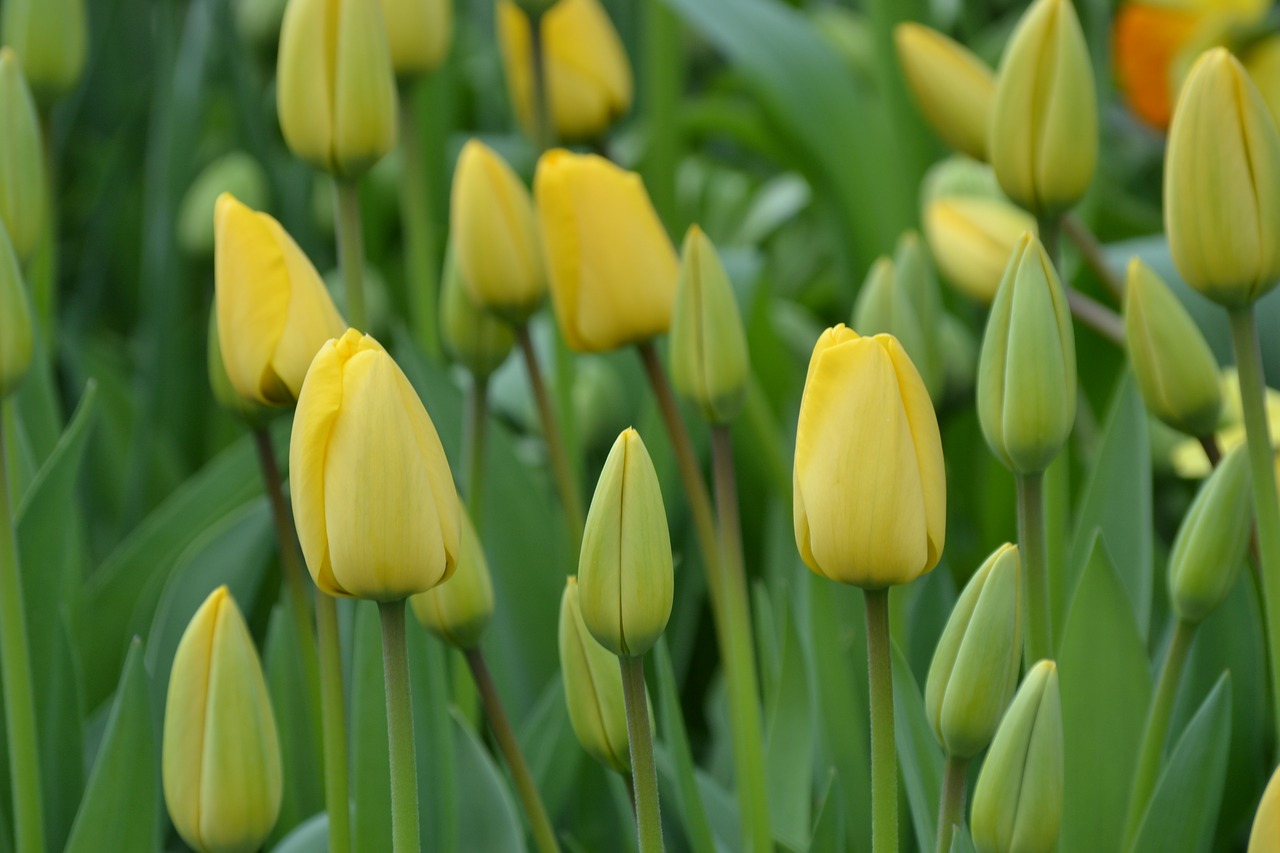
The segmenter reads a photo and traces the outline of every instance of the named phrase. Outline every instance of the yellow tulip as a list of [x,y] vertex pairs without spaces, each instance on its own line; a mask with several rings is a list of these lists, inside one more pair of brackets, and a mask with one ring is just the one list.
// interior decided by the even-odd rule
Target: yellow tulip
[[454,647],[465,650],[476,648],[491,620],[494,608],[494,595],[490,573],[484,551],[465,506],[459,508],[461,548],[456,570],[447,581],[410,598],[410,604],[417,619],[429,631]]
[[453,18],[452,0],[380,0],[389,44],[390,57],[396,74],[403,78],[432,72],[442,64],[448,52],[452,34]]
[[239,395],[257,404],[286,406],[295,402],[313,357],[325,341],[341,334],[346,327],[313,265],[280,224],[267,214],[252,210],[226,192],[215,203],[215,290],[219,343],[227,374]]
[[225,585],[215,590],[198,609],[181,638],[174,657],[168,688],[163,730],[162,769],[164,798],[172,822],[185,842],[201,853],[251,853],[258,850],[275,825],[281,805],[283,778],[276,725],[260,661],[247,626]]
[[995,77],[991,69],[966,47],[929,27],[910,22],[899,24],[893,32],[900,64],[909,87],[923,115],[935,131],[953,148],[980,160],[986,159],[989,118],[995,91]]
[[[556,137],[569,142],[597,136],[631,107],[633,86],[631,70],[623,45],[604,8],[595,0],[559,0],[543,14],[541,23],[548,104]],[[512,0],[501,0],[498,7],[498,34],[509,96],[521,126],[532,136],[535,132],[530,19]]]
[[1276,769],[1265,789],[1255,815],[1249,839],[1248,853],[1266,853],[1280,848],[1280,768]]
[[922,380],[900,343],[889,334],[863,338],[841,324],[824,332],[813,349],[800,407],[794,465],[794,527],[802,560],[815,572],[833,580],[872,589],[907,583],[930,570],[938,563],[945,541],[946,487],[941,443],[935,413]]
[[455,253],[451,245],[446,254],[441,284],[440,311],[440,323],[441,339],[447,352],[477,378],[487,378],[505,361],[514,344],[514,335],[510,324],[485,311],[473,302],[457,268]]
[[1175,109],[1166,155],[1164,185],[1166,231],[1173,259],[1184,280],[1203,295],[1227,307],[1246,306],[1270,290],[1280,278],[1280,245],[1274,237],[1280,230],[1280,135],[1260,94],[1239,62],[1226,49],[1218,48],[1202,54],[1185,83]]
[[14,49],[20,57],[33,90],[43,103],[50,103],[71,90],[79,81],[85,64],[87,45],[86,6],[84,0],[5,0],[0,21],[4,44]]
[[451,226],[457,264],[472,301],[480,307],[520,323],[537,309],[546,291],[546,276],[537,221],[529,191],[508,164],[496,152],[473,138],[464,145],[455,171],[451,195]]
[[0,224],[0,402],[8,397],[19,385],[29,369],[33,353],[33,320],[19,263],[5,229]]
[[637,174],[623,170],[597,155],[578,155],[558,148],[541,156],[533,183],[556,316],[567,343],[575,350],[593,352],[611,350],[665,333],[669,329],[679,269],[675,251]]
[[924,230],[932,254],[943,276],[967,296],[985,303],[993,300],[1009,258],[1023,232],[1036,232],[1035,218],[1004,200],[978,197],[948,197],[937,199],[929,204],[924,213]]
[[340,339],[328,341],[315,357],[299,397],[290,443],[290,467],[294,517],[304,556],[315,583],[326,594],[383,601],[399,600],[441,584],[453,573],[460,550],[459,505],[449,466],[432,421],[402,370],[375,340],[350,328]]
[[356,178],[394,148],[397,138],[397,96],[388,40],[377,0],[290,0],[282,22],[277,67],[277,107],[284,140],[296,156],[335,175]]
[[585,751],[604,765],[621,774],[629,774],[631,770],[629,744],[621,671],[616,657],[597,642],[588,630],[581,616],[577,578],[569,576],[561,602],[558,633],[559,653],[566,703],[572,728]]
[[894,260],[887,256],[882,256],[873,263],[855,301],[851,325],[863,336],[886,333],[897,338],[916,366],[932,398],[935,392],[940,391],[940,379],[929,372],[930,362],[926,360],[926,348],[933,343],[933,334],[926,335],[908,290],[900,281]]
[[0,127],[4,128],[0,136],[0,214],[19,259],[25,261],[33,254],[43,234],[46,218],[46,195],[44,146],[34,101],[18,57],[11,48],[0,48]]

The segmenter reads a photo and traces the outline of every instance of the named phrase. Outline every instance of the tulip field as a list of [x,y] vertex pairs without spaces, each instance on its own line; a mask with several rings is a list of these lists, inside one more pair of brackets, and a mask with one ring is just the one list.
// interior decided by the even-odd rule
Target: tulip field
[[1280,97],[1280,14],[1264,0],[102,0],[0,0],[0,853],[1280,853],[1280,459]]

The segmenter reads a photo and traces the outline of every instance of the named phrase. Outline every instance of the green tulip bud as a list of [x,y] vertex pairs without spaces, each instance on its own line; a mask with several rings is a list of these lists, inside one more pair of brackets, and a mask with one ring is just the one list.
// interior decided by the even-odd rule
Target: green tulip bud
[[1008,202],[991,167],[986,162],[980,162],[963,155],[953,155],[937,162],[927,170],[921,183],[920,194],[920,209],[925,211],[935,200],[952,197],[970,197],[994,199]]
[[1029,671],[997,730],[974,790],[970,824],[973,841],[978,853],[1049,853],[1056,849],[1063,810],[1063,733],[1058,678],[1054,661],[1042,660]]
[[1017,684],[1022,652],[1019,555],[1017,547],[1007,543],[995,551],[974,574],[960,596],[940,638],[929,672],[924,696],[927,717],[939,742],[949,755],[965,759],[975,756],[989,744]]
[[894,261],[882,255],[872,266],[856,300],[851,325],[860,335],[869,336],[881,333],[891,334],[897,338],[916,367],[932,399],[935,395],[937,380],[928,370],[929,361],[925,356],[925,336],[917,313],[905,289],[899,286]]
[[905,292],[917,315],[924,338],[922,357],[928,364],[927,370],[941,376],[941,355],[938,349],[937,338],[938,329],[944,312],[939,284],[925,246],[918,232],[913,230],[902,233],[895,247],[894,260],[895,278],[898,288]]
[[670,329],[670,364],[673,383],[679,392],[698,406],[707,420],[714,424],[724,424],[733,420],[741,410],[749,377],[749,362],[744,330],[731,284],[712,243],[697,225],[692,225],[686,234]]
[[1027,232],[1014,249],[990,312],[979,359],[977,382],[977,406],[980,425],[991,451],[1016,474],[1042,473],[1064,445],[1074,423],[1077,395],[1075,348],[1070,310],[1059,278],[1041,243]]
[[19,260],[24,261],[33,254],[42,236],[46,220],[46,191],[43,141],[34,101],[18,57],[11,48],[0,48],[0,127],[4,128],[0,136],[0,214]]
[[463,365],[477,378],[486,378],[505,361],[514,344],[514,335],[509,324],[479,307],[469,296],[451,244],[446,252],[440,298],[441,338],[445,348],[454,359]]
[[1265,853],[1276,850],[1280,845],[1280,766],[1273,773],[1263,793],[1254,818],[1249,839],[1248,853]]
[[4,400],[17,388],[29,369],[33,354],[33,320],[19,263],[5,228],[0,224],[0,401]]
[[965,295],[988,304],[993,300],[1011,253],[1024,232],[1036,232],[1035,218],[1005,199],[980,196],[955,196],[942,198],[930,203],[924,212],[924,230],[933,256],[945,278]]
[[1179,619],[1196,624],[1206,618],[1229,593],[1245,560],[1253,521],[1251,478],[1246,446],[1242,444],[1227,454],[1211,475],[1201,486],[1178,531],[1169,560],[1169,588],[1171,604]]
[[494,596],[490,574],[484,552],[465,505],[459,507],[461,546],[457,566],[453,574],[443,583],[410,597],[409,602],[417,619],[429,631],[450,645],[463,650],[476,649],[491,620],[494,608]]
[[196,177],[188,188],[179,206],[176,227],[178,242],[184,251],[196,257],[208,258],[213,256],[215,245],[215,202],[224,191],[254,210],[269,208],[269,183],[265,171],[255,158],[243,151],[232,151],[209,163]]
[[967,396],[972,390],[975,382],[978,357],[978,342],[969,327],[958,318],[948,313],[944,313],[939,328],[939,346],[945,377],[945,387],[948,394],[954,396]]
[[639,657],[649,650],[664,630],[672,609],[674,578],[669,532],[657,474],[643,441],[634,429],[628,428],[619,435],[605,462],[586,519],[578,575],[581,611],[586,626],[601,645],[620,657]]
[[1127,346],[1134,374],[1149,411],[1165,423],[1192,436],[1210,435],[1217,425],[1222,406],[1218,364],[1205,338],[1182,304],[1163,281],[1136,256],[1129,263],[1124,311]]
[[87,49],[86,0],[5,0],[0,21],[4,45],[13,48],[21,58],[32,88],[43,104],[49,104],[68,92],[78,83],[84,68]]
[[558,637],[559,652],[566,703],[572,728],[585,751],[604,765],[621,774],[630,774],[630,753],[621,670],[615,656],[595,640],[584,623],[580,609],[577,578],[569,576],[561,602]]

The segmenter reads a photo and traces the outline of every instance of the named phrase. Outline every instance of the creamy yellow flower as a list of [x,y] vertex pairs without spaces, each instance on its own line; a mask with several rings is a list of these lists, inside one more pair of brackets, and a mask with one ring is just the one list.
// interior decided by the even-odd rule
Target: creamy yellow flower
[[6,0],[3,5],[0,27],[5,45],[13,48],[21,58],[33,91],[46,104],[69,92],[78,82],[84,69],[87,49],[86,0]]
[[389,44],[390,57],[397,76],[407,77],[428,73],[439,67],[447,56],[453,29],[453,0],[380,0]]
[[931,127],[953,148],[980,160],[986,159],[989,118],[995,92],[995,74],[966,47],[930,27],[908,22],[897,25],[894,31],[895,44],[904,75],[918,106]]
[[459,506],[461,549],[456,570],[447,581],[410,598],[410,604],[419,622],[431,632],[452,646],[463,650],[476,648],[491,620],[494,609],[494,595],[489,568],[483,549],[465,506]]
[[1280,847],[1280,768],[1276,769],[1265,789],[1255,815],[1249,840],[1248,853],[1267,853]]
[[932,254],[943,276],[964,294],[986,304],[993,300],[1013,249],[1024,232],[1037,230],[1035,218],[1019,208],[1001,199],[978,197],[955,196],[940,198],[928,204],[924,216],[924,231]]
[[19,259],[24,261],[32,256],[43,234],[46,221],[47,191],[45,176],[44,145],[34,101],[17,54],[11,48],[0,48],[0,142],[0,214]]

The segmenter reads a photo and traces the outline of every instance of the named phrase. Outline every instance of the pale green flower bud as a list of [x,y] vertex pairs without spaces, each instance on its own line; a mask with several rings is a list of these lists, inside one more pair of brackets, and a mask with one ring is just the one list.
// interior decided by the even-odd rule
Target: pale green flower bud
[[935,397],[936,378],[928,372],[929,361],[925,357],[925,337],[918,315],[905,289],[898,285],[895,265],[892,259],[882,256],[872,266],[856,300],[851,325],[863,337],[886,332],[896,337],[916,367],[931,398]]
[[1171,606],[1181,620],[1197,624],[1207,617],[1229,593],[1246,558],[1253,518],[1251,478],[1246,445],[1240,444],[1226,456],[1200,488],[1178,531],[1169,560],[1169,589]]
[[0,48],[0,141],[0,213],[19,260],[24,261],[32,255],[41,239],[45,225],[47,204],[43,142],[35,105],[17,54],[10,48]]
[[930,125],[951,147],[978,159],[986,159],[988,123],[995,89],[994,73],[971,50],[938,31],[923,25],[908,22],[899,24],[894,28],[894,39],[903,74],[921,112]]
[[572,728],[585,751],[606,766],[621,774],[630,774],[630,755],[624,695],[620,668],[616,657],[597,642],[588,630],[581,616],[577,578],[569,576],[561,601],[558,636],[559,652],[566,703]]
[[13,48],[20,57],[33,90],[42,103],[49,104],[68,92],[78,83],[84,68],[87,50],[86,0],[5,0],[0,21],[4,45]]
[[19,263],[5,229],[0,224],[0,402],[8,397],[19,385],[29,369],[33,354],[33,319]]
[[451,244],[446,253],[441,288],[440,324],[442,341],[449,354],[478,378],[487,377],[505,361],[514,344],[514,334],[509,324],[479,307],[471,298],[463,281]]
[[229,193],[245,205],[255,210],[263,210],[269,207],[269,182],[265,171],[255,158],[242,151],[232,151],[210,162],[196,177],[188,188],[179,206],[176,227],[178,243],[187,254],[202,258],[212,257],[215,246],[215,203],[223,192]]
[[936,200],[952,197],[970,197],[987,198],[1007,201],[991,166],[984,162],[980,162],[963,155],[953,155],[937,162],[929,168],[922,179],[920,191],[920,207],[923,211]]
[[454,647],[464,650],[476,648],[491,620],[494,609],[494,594],[487,560],[465,505],[459,505],[461,539],[461,547],[456,570],[446,581],[424,592],[411,596],[409,602],[418,621],[429,631]]

